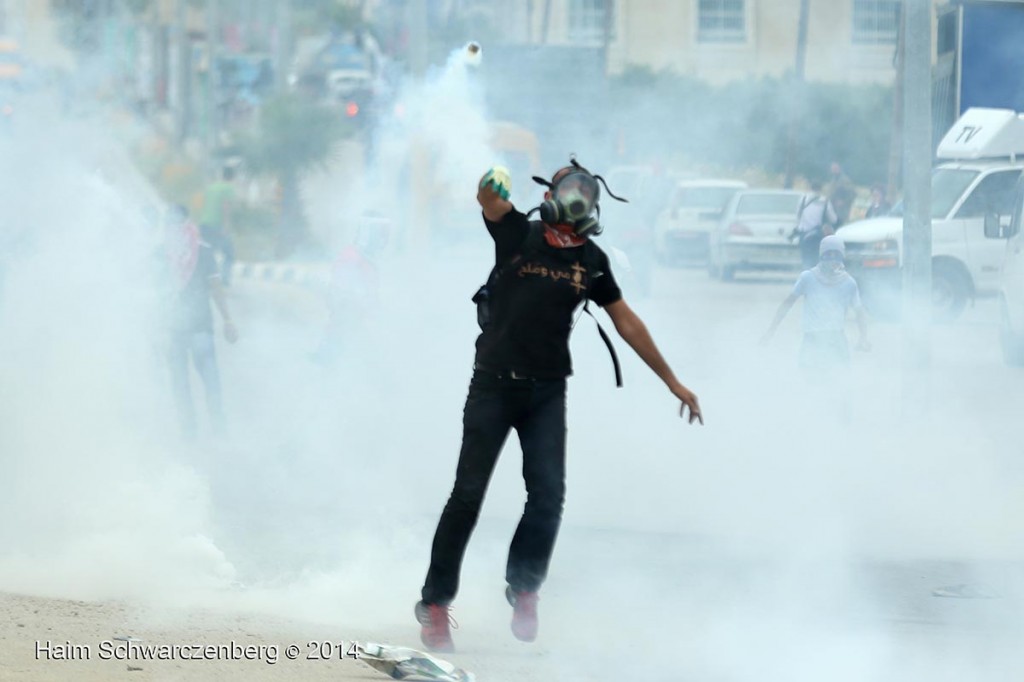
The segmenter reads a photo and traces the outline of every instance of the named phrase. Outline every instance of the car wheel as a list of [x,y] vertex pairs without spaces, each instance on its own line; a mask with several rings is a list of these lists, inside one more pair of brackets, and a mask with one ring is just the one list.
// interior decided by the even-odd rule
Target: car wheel
[[1010,366],[1019,367],[1024,366],[1024,335],[1018,334],[1014,331],[1010,323],[1009,315],[1006,302],[1003,299],[1000,332],[1000,340],[1003,358],[1005,363]]
[[933,271],[932,282],[932,292],[933,318],[939,321],[950,321],[957,318],[962,312],[970,295],[970,285],[964,273],[954,266],[943,264],[936,264]]

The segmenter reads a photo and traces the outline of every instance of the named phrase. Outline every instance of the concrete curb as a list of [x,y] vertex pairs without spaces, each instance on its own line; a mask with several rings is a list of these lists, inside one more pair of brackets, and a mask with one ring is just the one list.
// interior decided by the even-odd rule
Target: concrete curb
[[286,263],[264,262],[248,262],[246,263],[235,263],[232,267],[232,279],[239,279],[252,280],[293,284],[301,286],[323,286],[329,283],[330,275],[330,265],[325,263]]

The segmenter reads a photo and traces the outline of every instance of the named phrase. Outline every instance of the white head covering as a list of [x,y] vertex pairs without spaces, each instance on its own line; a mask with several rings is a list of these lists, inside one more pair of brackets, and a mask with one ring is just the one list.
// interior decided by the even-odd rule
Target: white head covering
[[[824,285],[834,285],[848,278],[842,260],[827,263],[820,261],[818,265],[814,266],[811,270]],[[830,251],[838,252],[841,256],[845,256],[845,246],[843,240],[834,234],[822,238],[819,249],[819,257]]]
[[827,251],[838,251],[841,255],[845,256],[845,245],[841,237],[837,235],[824,236],[820,244],[819,251],[819,256]]

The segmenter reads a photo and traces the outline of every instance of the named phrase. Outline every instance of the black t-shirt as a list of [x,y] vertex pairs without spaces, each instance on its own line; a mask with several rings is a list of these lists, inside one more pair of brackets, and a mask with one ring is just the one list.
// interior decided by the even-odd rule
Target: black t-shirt
[[526,241],[532,227],[525,215],[514,209],[499,222],[484,221],[495,243],[496,263],[504,269],[491,293],[491,321],[478,338],[476,344],[476,364],[493,371],[514,371],[525,376],[537,378],[564,378],[572,373],[568,341],[575,309],[587,297],[602,308],[621,299],[621,292],[612,274],[607,256],[591,239],[576,248],[557,248],[550,246],[542,237]]

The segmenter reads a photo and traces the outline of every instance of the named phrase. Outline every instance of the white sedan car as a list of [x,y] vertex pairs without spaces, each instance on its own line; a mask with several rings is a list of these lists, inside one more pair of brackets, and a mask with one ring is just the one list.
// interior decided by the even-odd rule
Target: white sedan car
[[797,223],[798,212],[805,193],[797,190],[761,189],[739,191],[729,201],[716,228],[712,233],[708,271],[714,277],[730,281],[737,270],[799,269],[801,262],[798,243],[790,237]]
[[659,259],[665,264],[706,264],[708,258],[709,236],[721,217],[723,209],[734,194],[747,186],[745,182],[733,180],[688,180],[677,183],[667,208],[659,214],[655,222],[655,243]]

